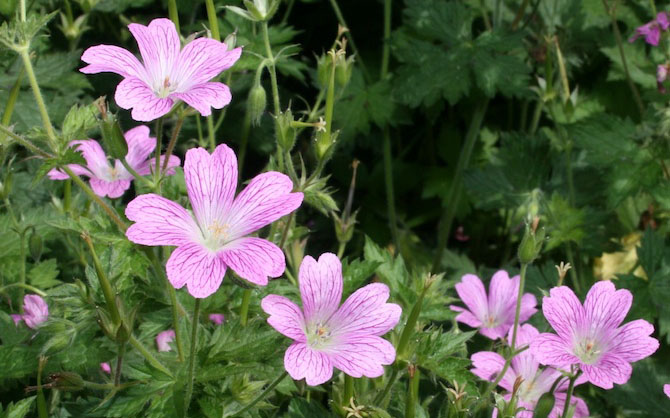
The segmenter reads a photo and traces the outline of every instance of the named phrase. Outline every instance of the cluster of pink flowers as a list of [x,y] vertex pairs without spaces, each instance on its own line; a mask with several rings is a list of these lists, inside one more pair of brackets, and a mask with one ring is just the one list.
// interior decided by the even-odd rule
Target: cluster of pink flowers
[[11,317],[17,326],[23,320],[27,326],[32,329],[36,329],[41,324],[47,320],[49,313],[48,306],[45,300],[38,295],[24,295],[23,309],[24,313],[22,314],[12,314]]
[[[571,289],[565,286],[551,288],[550,295],[543,298],[542,309],[544,316],[556,333],[540,333],[529,323],[518,327],[515,350],[525,349],[514,357],[509,368],[499,381],[499,385],[508,392],[504,398],[511,399],[514,384],[519,378],[521,383],[517,389],[518,405],[524,408],[517,416],[531,418],[536,404],[542,395],[550,391],[555,382],[559,381],[554,390],[555,406],[548,417],[560,417],[565,403],[568,380],[563,376],[578,373],[575,385],[588,382],[605,389],[611,389],[614,383],[623,384],[629,380],[632,372],[631,364],[653,354],[659,347],[659,341],[650,336],[654,330],[653,325],[640,319],[621,325],[632,304],[632,294],[626,289],[617,290],[611,281],[600,281],[591,287],[583,305]],[[510,279],[505,271],[499,271],[492,278],[488,296],[480,279],[473,275],[465,275],[455,289],[468,309],[452,306],[452,310],[460,312],[456,320],[479,329],[480,333],[491,339],[502,338],[505,334],[510,347],[512,343],[514,314],[519,288],[519,276]],[[485,351],[472,354],[473,373],[482,379],[495,381],[504,368],[505,359],[497,353]],[[529,294],[524,294],[521,301],[520,322],[526,322],[535,312],[536,299]],[[584,401],[574,396],[571,402],[575,407],[574,417],[587,417],[589,413]],[[665,392],[670,394],[670,385],[666,385]]]
[[[653,46],[658,46],[663,32],[667,31],[670,27],[670,20],[666,12],[659,12],[655,19],[637,28],[634,35],[628,41],[633,42],[642,36],[647,43]],[[666,91],[664,84],[667,78],[670,67],[670,63],[665,63],[657,66],[657,83],[658,89],[661,93],[665,93]]]

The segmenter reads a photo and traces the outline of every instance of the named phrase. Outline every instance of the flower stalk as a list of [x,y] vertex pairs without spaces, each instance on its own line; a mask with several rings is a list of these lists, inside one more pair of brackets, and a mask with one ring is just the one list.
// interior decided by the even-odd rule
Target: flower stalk
[[569,418],[570,403],[574,389],[575,382],[581,373],[581,370],[578,370],[575,374],[570,377],[568,389],[566,393],[565,405],[561,417],[564,418]]
[[344,391],[342,401],[342,406],[347,406],[352,398],[354,397],[354,378],[345,373],[344,376]]
[[249,308],[252,291],[251,289],[244,289],[243,294],[242,302],[240,310],[240,322],[243,327],[247,325]]
[[185,416],[187,416],[189,406],[191,402],[194,382],[195,361],[197,354],[197,338],[199,318],[201,299],[196,297],[192,320],[191,340],[188,371],[187,385],[185,394],[184,411]]

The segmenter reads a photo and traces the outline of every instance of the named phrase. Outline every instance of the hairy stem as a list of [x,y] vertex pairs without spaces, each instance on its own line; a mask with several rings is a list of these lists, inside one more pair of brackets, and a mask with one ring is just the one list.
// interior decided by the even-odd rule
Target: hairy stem
[[243,293],[243,297],[240,312],[240,322],[242,326],[246,326],[247,324],[249,307],[252,291],[251,289],[244,289]]
[[126,344],[125,342],[120,342],[119,345],[117,357],[117,361],[116,368],[114,376],[114,383],[117,387],[120,383],[122,366],[123,362],[123,358],[125,354]]
[[156,138],[155,157],[154,180],[154,184],[158,192],[160,189],[160,158],[162,147],[162,135],[164,119],[162,116],[156,121]]
[[0,132],[21,144],[23,146],[35,154],[43,158],[55,158],[55,156],[46,152],[33,144],[32,142],[25,138],[21,136],[16,134],[9,129],[4,125],[0,125]]
[[266,53],[266,57],[268,60],[268,68],[270,73],[271,79],[271,84],[273,99],[273,103],[275,118],[278,117],[281,112],[277,80],[275,61],[275,57],[273,55],[271,47],[268,29],[268,24],[266,20],[262,24],[262,32]]
[[567,389],[565,402],[563,411],[561,417],[564,418],[568,418],[568,414],[570,407],[570,403],[574,389],[575,382],[581,373],[581,369],[576,373],[570,377],[568,389]]
[[384,402],[391,390],[391,389],[397,378],[399,373],[398,369],[394,367],[382,391],[375,398],[373,404],[376,405],[380,405]]
[[[368,74],[367,69],[363,61],[362,55],[360,54],[355,42],[353,36],[349,30],[346,35],[351,45],[353,51],[356,57],[356,60],[359,64],[366,82],[370,82],[370,75]],[[343,27],[348,28],[347,24],[336,0],[329,0],[339,24]]]
[[380,72],[380,77],[382,80],[386,78],[388,71],[390,59],[390,48],[392,7],[392,0],[384,0],[384,33],[382,55],[382,60]]
[[21,304],[20,307],[20,312],[23,313],[24,309],[23,305],[24,293],[24,287],[26,284],[26,241],[25,236],[26,234],[25,230],[18,233],[20,238],[19,242],[20,248],[19,258],[20,268],[20,284],[19,289],[18,298]]
[[418,401],[418,394],[420,379],[420,370],[418,367],[414,367],[413,372],[409,376],[408,389],[406,403],[405,418],[414,418],[416,410],[416,405]]
[[216,12],[213,0],[205,0],[208,19],[210,27],[211,34],[213,39],[220,41],[220,36],[218,23],[218,19],[216,15]]
[[176,0],[168,0],[168,10],[169,18],[175,25],[177,33],[180,33],[180,26],[179,22],[178,9]]
[[206,117],[208,132],[209,144],[210,152],[214,152],[216,148],[215,130],[214,127],[213,117],[214,116],[210,115]]
[[45,398],[43,388],[41,383],[41,379],[44,366],[46,363],[48,357],[42,356],[39,357],[37,379],[36,383],[37,389],[37,400],[38,418],[48,418],[48,412]]
[[288,374],[285,370],[281,375],[277,377],[274,381],[270,383],[266,389],[248,404],[243,407],[239,410],[229,415],[230,418],[240,415],[246,412],[256,405],[259,402],[266,398],[269,394]]
[[121,317],[116,304],[113,290],[110,282],[100,262],[91,239],[87,233],[83,233],[82,236],[88,247],[92,258],[94,267],[98,277],[108,310],[111,316],[112,321],[116,327],[121,323]]
[[129,339],[129,343],[136,349],[140,352],[140,353],[147,361],[150,364],[155,368],[162,371],[162,372],[171,377],[174,377],[170,370],[168,369],[157,360],[146,347],[132,335],[131,335]]
[[521,265],[520,276],[520,280],[518,293],[516,303],[515,316],[512,334],[512,339],[511,344],[512,350],[516,350],[516,342],[518,331],[522,298],[524,290],[527,267],[528,265],[525,263]]
[[450,234],[453,221],[460,198],[462,186],[462,177],[465,170],[469,165],[471,157],[488,105],[489,99],[484,99],[478,103],[474,111],[461,153],[458,160],[453,180],[448,193],[447,206],[440,220],[438,228],[437,249],[433,262],[431,271],[435,272],[439,270],[444,249],[445,248]]
[[27,76],[32,89],[43,123],[51,148],[55,151],[58,149],[57,142],[57,138],[54,129],[47,111],[47,108],[41,93],[30,59],[28,46],[19,52],[22,59]]
[[354,396],[354,378],[345,373],[344,378],[344,389],[342,401],[342,406],[348,406],[350,401]]
[[173,152],[180,132],[184,122],[184,118],[183,113],[180,113],[172,133],[172,135],[167,147],[164,159],[163,160],[163,167],[161,175],[162,176],[166,175],[169,163],[169,159]]
[[191,341],[189,361],[187,384],[185,395],[184,408],[185,417],[187,414],[192,397],[194,380],[195,362],[197,354],[197,338],[199,317],[201,300],[202,299],[196,298],[195,303],[192,320]]

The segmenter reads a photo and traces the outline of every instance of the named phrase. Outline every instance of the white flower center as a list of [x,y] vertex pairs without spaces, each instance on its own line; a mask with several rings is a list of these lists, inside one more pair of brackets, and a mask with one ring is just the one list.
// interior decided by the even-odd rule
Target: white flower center
[[231,240],[231,236],[230,225],[226,223],[220,224],[218,220],[215,220],[212,224],[211,223],[205,232],[205,241],[204,243],[206,247],[213,251],[216,251],[222,247]]
[[171,84],[168,76],[166,76],[162,84],[157,88],[155,92],[158,97],[161,98],[165,98],[169,96],[174,90],[176,86]]
[[593,364],[597,362],[600,358],[603,352],[602,348],[597,344],[595,340],[591,338],[588,338],[577,342],[574,346],[574,353],[583,363],[588,364]]
[[318,323],[311,329],[307,329],[307,341],[309,345],[313,348],[322,348],[328,344],[331,337],[331,333],[330,329],[327,324]]

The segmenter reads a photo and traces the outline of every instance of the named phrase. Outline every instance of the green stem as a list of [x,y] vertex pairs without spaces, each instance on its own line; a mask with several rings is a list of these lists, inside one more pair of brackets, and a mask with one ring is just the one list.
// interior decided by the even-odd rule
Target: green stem
[[111,285],[98,257],[91,239],[87,233],[83,233],[82,236],[88,247],[92,257],[93,262],[103,293],[113,324],[117,327],[121,322],[121,317],[116,304],[115,299],[114,292]]
[[70,168],[66,166],[62,166],[61,169],[66,172],[75,183],[86,193],[88,197],[99,205],[107,214],[110,218],[119,228],[122,232],[126,232],[127,226],[125,223],[113,209],[108,205],[98,196],[94,193],[88,185],[78,176],[73,173]]
[[68,214],[71,210],[71,198],[72,180],[68,179],[67,179],[64,184],[64,211]]
[[657,16],[657,11],[656,7],[655,2],[654,0],[649,0],[651,10],[654,18]]
[[24,288],[26,284],[26,249],[25,230],[19,233],[20,257],[19,261],[20,263],[20,284],[19,288],[18,299],[21,303],[20,308],[20,312],[23,313]]
[[206,117],[207,123],[208,133],[210,152],[214,152],[216,148],[215,132],[214,128],[213,117],[214,116],[210,115]]
[[415,327],[422,309],[423,301],[428,290],[432,286],[433,280],[430,275],[429,275],[424,284],[422,292],[417,299],[409,315],[396,349],[397,354],[396,361],[405,357],[405,349],[407,348],[410,338],[415,331]]
[[474,111],[470,125],[465,139],[465,143],[461,151],[447,199],[447,206],[440,220],[438,228],[437,250],[432,265],[432,272],[436,272],[440,268],[443,250],[446,246],[451,230],[452,224],[460,198],[462,186],[462,177],[465,170],[468,167],[471,157],[488,105],[489,100],[485,99],[480,101]]
[[120,383],[121,373],[123,361],[124,353],[125,355],[126,343],[124,342],[120,343],[119,344],[119,352],[118,350],[116,369],[114,376],[114,383],[117,387]]
[[342,406],[348,406],[350,401],[354,396],[354,378],[345,373],[344,378],[344,390],[342,402]]
[[138,173],[137,172],[129,163],[128,164],[125,158],[124,158],[120,160],[125,169],[139,182],[148,185],[152,185],[152,183],[144,177]]
[[581,284],[576,269],[575,261],[573,252],[572,245],[569,241],[566,246],[566,250],[568,261],[571,265],[571,269],[569,271],[572,282],[575,289],[578,294],[581,293]]
[[288,236],[288,232],[290,229],[294,214],[294,212],[290,213],[286,221],[287,222],[285,227],[282,233],[282,235],[280,243],[279,248],[283,250],[285,244]]
[[398,369],[394,367],[392,370],[391,374],[388,379],[384,388],[378,395],[374,400],[373,405],[380,405],[384,402],[397,378],[399,373]]
[[196,118],[196,127],[198,135],[198,143],[201,147],[205,146],[203,133],[201,121],[201,117],[198,113],[195,118]]
[[393,176],[392,157],[390,131],[388,126],[384,126],[383,156],[384,164],[384,174],[387,202],[387,210],[389,221],[388,219],[395,254],[399,252],[399,247],[397,223],[396,216],[394,192]]
[[511,28],[512,30],[516,30],[516,29],[524,14],[526,8],[528,4],[528,0],[523,0],[521,5],[518,10],[512,23]]
[[20,14],[20,18],[22,22],[25,22],[26,20],[26,7],[25,0],[20,0],[19,2]]
[[570,377],[568,389],[567,389],[565,402],[563,411],[561,417],[564,418],[568,418],[568,414],[570,407],[570,403],[574,389],[575,382],[581,373],[581,369],[576,373]]
[[607,4],[607,0],[602,0],[606,13],[610,16],[613,30],[615,37],[621,60],[623,69],[626,76],[627,83],[631,91],[641,117],[644,116],[645,109],[639,92],[635,84],[631,78],[623,46],[623,41],[621,33],[619,29],[614,8],[610,9]]
[[380,77],[383,81],[385,79],[388,73],[389,64],[390,60],[390,48],[392,7],[392,0],[384,0],[384,33],[382,55],[382,60],[380,73]]
[[42,96],[33,68],[28,51],[29,47],[26,45],[19,53],[21,57],[37,104],[50,145],[53,151],[58,150],[57,139],[54,129],[47,111],[47,108]]
[[275,59],[272,52],[269,35],[268,28],[268,22],[264,21],[262,24],[262,29],[263,39],[266,51],[266,56],[268,60],[268,66],[271,78],[271,84],[273,99],[273,104],[274,108],[275,118],[277,118],[281,112],[276,72]]
[[179,35],[180,32],[180,28],[178,12],[177,4],[176,0],[168,0],[168,9],[169,19],[175,24],[176,30]]
[[14,283],[1,287],[0,288],[0,293],[2,293],[6,292],[6,290],[14,287],[18,287],[23,288],[37,294],[42,297],[46,297],[47,293],[33,286],[23,283]]
[[158,192],[160,189],[160,158],[162,147],[162,133],[163,129],[164,117],[160,117],[156,123],[156,145],[154,154],[155,154],[154,182],[154,187],[156,187]]
[[539,121],[541,117],[544,104],[542,98],[538,98],[538,100],[534,110],[532,121],[528,132],[532,135],[535,133],[538,127]]
[[150,364],[155,368],[162,371],[162,372],[171,377],[174,377],[170,370],[168,369],[153,356],[146,347],[143,346],[141,342],[136,339],[132,334],[129,339],[129,343],[136,349],[140,352],[140,353],[147,361]]
[[216,15],[216,12],[213,0],[205,0],[208,19],[210,27],[211,34],[213,39],[220,41],[220,36],[219,32],[218,19]]
[[413,373],[410,373],[410,379],[409,377],[406,405],[405,418],[414,418],[415,416],[417,400],[418,400],[418,394],[420,379],[420,369],[415,367]]
[[512,333],[512,337],[511,344],[512,350],[516,350],[516,343],[518,331],[520,316],[522,296],[524,291],[526,275],[527,268],[527,264],[521,264],[520,276],[520,280],[518,293],[516,303],[515,316],[513,328]]
[[241,179],[247,147],[248,139],[250,133],[251,123],[250,111],[247,106],[244,117],[239,150],[238,153],[238,179]]
[[195,361],[197,354],[197,335],[199,318],[201,299],[196,297],[192,321],[191,339],[188,374],[187,386],[185,394],[184,409],[185,417],[187,415],[193,392]]
[[289,374],[285,371],[272,382],[264,391],[248,404],[243,407],[239,410],[229,415],[227,415],[231,418],[243,414],[249,410],[259,402],[266,398],[269,393]]
[[243,327],[247,325],[248,314],[250,302],[252,291],[251,289],[244,289],[242,303],[240,311],[240,322]]
[[41,383],[41,379],[44,366],[46,362],[47,358],[43,356],[39,357],[38,367],[37,380],[36,384],[37,388],[37,400],[38,418],[48,418],[48,412],[45,398],[43,388]]
[[339,245],[337,255],[338,258],[341,259],[345,251],[347,242],[340,242]]
[[2,125],[8,126],[11,121],[11,118],[20,90],[21,83],[24,75],[25,69],[21,68],[18,75],[16,80],[10,91],[9,96],[2,118]]
[[165,155],[163,159],[163,171],[161,175],[162,177],[167,173],[167,169],[169,164],[169,159],[173,152],[180,132],[184,122],[184,116],[182,111],[179,116],[173,130],[171,138],[166,151]]
[[16,134],[7,128],[6,126],[0,125],[0,132],[8,136],[16,141],[29,150],[43,158],[54,158],[56,157],[44,151],[30,142],[29,140],[21,136]]
[[[355,42],[353,36],[349,30],[346,35],[351,45],[353,51],[356,57],[356,60],[359,64],[366,82],[370,82],[370,77],[368,73],[361,54],[360,54]],[[349,28],[340,9],[338,5],[337,0],[329,0],[338,21],[340,25],[346,28]]]

